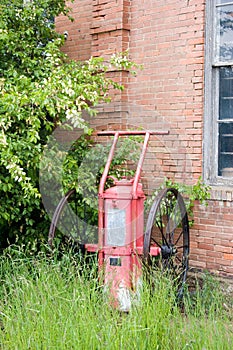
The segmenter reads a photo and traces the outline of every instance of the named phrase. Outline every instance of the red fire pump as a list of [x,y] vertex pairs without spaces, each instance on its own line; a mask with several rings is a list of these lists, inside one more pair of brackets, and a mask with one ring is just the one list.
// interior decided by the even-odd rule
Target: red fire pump
[[[104,136],[114,135],[114,139],[102,177],[100,181],[98,197],[98,244],[84,244],[86,251],[98,253],[98,260],[99,270],[103,277],[105,288],[108,292],[111,305],[122,311],[129,311],[133,300],[139,298],[142,273],[142,262],[145,261],[147,266],[152,262],[153,257],[157,257],[156,262],[164,268],[169,268],[178,280],[178,297],[182,296],[188,268],[189,244],[189,233],[188,218],[183,198],[175,188],[165,188],[159,193],[151,207],[148,217],[145,234],[144,230],[144,204],[145,196],[142,189],[142,185],[139,180],[144,159],[148,145],[150,135],[164,135],[168,132],[136,131],[107,131],[98,134]],[[144,135],[144,142],[134,178],[130,180],[123,178],[119,180],[113,178],[115,186],[104,190],[114,153],[119,137],[128,135]],[[49,242],[51,245],[60,219],[65,206],[69,205],[69,200],[75,191],[71,190],[60,202],[53,217],[49,234]]]

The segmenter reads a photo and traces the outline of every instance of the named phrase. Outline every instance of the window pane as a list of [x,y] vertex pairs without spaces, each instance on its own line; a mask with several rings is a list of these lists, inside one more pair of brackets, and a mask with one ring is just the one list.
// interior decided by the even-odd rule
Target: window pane
[[220,123],[219,128],[219,158],[218,156],[219,174],[220,176],[229,177],[233,177],[233,122],[231,123]]
[[221,69],[220,67],[219,88],[219,118],[220,120],[227,119],[233,119],[233,71],[231,67],[222,67]]
[[227,6],[223,6],[217,7],[217,59],[222,62],[233,61],[233,5],[225,5]]
[[233,4],[233,1],[227,0],[217,0],[217,4],[222,4],[231,3],[232,2]]

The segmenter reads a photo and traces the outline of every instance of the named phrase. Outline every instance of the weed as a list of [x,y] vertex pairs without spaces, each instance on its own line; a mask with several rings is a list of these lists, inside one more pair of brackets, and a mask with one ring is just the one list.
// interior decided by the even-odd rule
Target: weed
[[103,284],[99,281],[96,271],[96,265],[86,265],[85,261],[77,256],[67,253],[58,259],[56,255],[50,256],[42,253],[37,256],[31,256],[13,247],[0,257],[0,317],[1,321],[0,338],[0,347],[5,350],[46,349],[72,349],[76,350],[103,349],[115,350],[124,349],[156,349],[160,350],[169,349],[179,350],[188,349],[229,350],[233,348],[233,330],[228,313],[224,311],[222,295],[220,295],[218,286],[213,276],[206,275],[196,289],[196,295],[186,295],[184,309],[180,308],[176,303],[174,284],[169,277],[163,275],[157,271],[152,272],[149,279],[143,280],[140,301],[134,304],[128,314],[121,313],[113,308],[108,304]]

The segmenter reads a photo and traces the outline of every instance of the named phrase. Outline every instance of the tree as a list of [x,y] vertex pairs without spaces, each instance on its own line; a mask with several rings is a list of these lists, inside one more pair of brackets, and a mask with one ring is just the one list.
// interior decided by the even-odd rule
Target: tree
[[[0,228],[1,235],[0,244],[2,248],[10,242],[14,242],[17,236],[21,242],[33,238],[42,239],[48,228],[48,224],[41,200],[38,184],[39,165],[44,146],[52,132],[57,126],[66,122],[72,127],[84,128],[87,133],[89,128],[82,116],[85,109],[92,117],[96,114],[94,107],[99,103],[109,101],[108,92],[110,88],[124,88],[106,77],[107,66],[101,58],[80,62],[70,60],[60,49],[64,41],[64,37],[56,33],[53,18],[62,13],[69,16],[69,10],[66,6],[65,0],[39,0],[35,1],[15,0],[1,0],[0,9],[0,113]],[[126,59],[124,55],[112,58],[110,64],[114,64],[118,67],[131,68],[133,64]]]

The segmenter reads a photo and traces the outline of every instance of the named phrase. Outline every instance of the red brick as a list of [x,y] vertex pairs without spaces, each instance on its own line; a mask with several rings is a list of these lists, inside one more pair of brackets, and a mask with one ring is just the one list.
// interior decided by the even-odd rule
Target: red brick
[[224,254],[223,256],[225,260],[232,260],[233,262],[233,253],[229,254],[225,253]]

